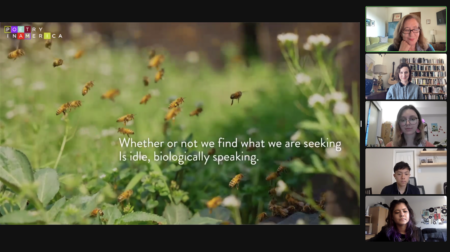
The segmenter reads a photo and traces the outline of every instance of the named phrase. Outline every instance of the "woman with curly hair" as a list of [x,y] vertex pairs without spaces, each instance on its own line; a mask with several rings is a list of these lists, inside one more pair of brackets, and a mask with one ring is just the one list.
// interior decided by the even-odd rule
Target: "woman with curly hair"
[[435,51],[433,47],[428,42],[423,33],[424,33],[421,25],[421,21],[419,17],[412,14],[408,14],[401,19],[397,25],[394,33],[394,37],[393,44],[389,45],[388,51]]
[[393,200],[390,205],[388,215],[386,219],[386,225],[382,227],[382,229],[376,236],[366,241],[378,241],[401,242],[424,242],[423,238],[420,231],[420,228],[416,227],[416,224],[414,218],[414,213],[412,209],[404,198],[398,200]]

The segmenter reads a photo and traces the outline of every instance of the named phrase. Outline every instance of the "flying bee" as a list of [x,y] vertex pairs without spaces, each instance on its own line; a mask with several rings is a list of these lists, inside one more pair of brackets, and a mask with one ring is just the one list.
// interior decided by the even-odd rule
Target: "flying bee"
[[63,60],[61,59],[55,59],[53,63],[54,68],[55,67],[60,66],[63,64]]
[[167,121],[171,119],[174,120],[177,115],[181,112],[181,108],[179,107],[175,107],[177,108],[173,108],[169,110],[165,117],[165,121]]
[[258,218],[258,222],[260,222],[266,218],[268,217],[266,213],[267,212],[263,212],[259,214],[257,220]]
[[146,95],[141,99],[140,104],[146,104],[149,99],[151,98],[151,94],[148,94]]
[[272,183],[272,181],[278,177],[278,174],[275,172],[274,172],[270,174],[266,177],[266,181],[270,181],[271,185]]
[[85,96],[88,92],[90,89],[91,88],[94,86],[93,81],[90,81],[86,83],[82,90],[82,95]]
[[58,115],[62,113],[65,115],[66,110],[70,108],[71,105],[70,102],[69,102],[62,104],[59,108],[56,113],[56,115]]
[[285,167],[281,165],[277,168],[277,174],[279,175],[284,172],[286,172],[286,167]]
[[143,78],[144,86],[148,86],[149,84],[149,80],[148,76],[144,76]]
[[152,59],[155,55],[156,54],[155,49],[154,51],[153,49],[149,51],[149,59]]
[[134,114],[128,114],[126,115],[125,115],[119,118],[116,122],[124,122],[124,124],[125,126],[127,122],[133,120],[134,118]]
[[208,151],[208,155],[214,155],[216,151],[216,150],[217,149],[213,148]]
[[79,59],[84,53],[84,51],[83,50],[80,50],[74,55],[74,59]]
[[51,49],[52,43],[52,41],[50,40],[46,40],[45,45],[46,48]]
[[72,108],[76,108],[81,106],[81,101],[79,100],[74,101],[70,102],[70,109],[69,111],[73,110],[72,109]]
[[96,208],[91,212],[90,217],[96,217],[99,213],[102,217],[104,215],[103,211],[99,208]]
[[131,190],[128,190],[124,192],[118,196],[119,203],[130,198],[133,193],[133,190],[129,189]]
[[114,103],[114,97],[120,94],[120,91],[117,89],[111,89],[101,96],[102,99],[111,99]]
[[240,91],[237,92],[232,94],[231,95],[230,97],[232,101],[231,104],[232,106],[233,104],[234,99],[237,99],[239,104],[239,99],[241,98],[242,94],[242,92]]
[[203,110],[203,109],[199,107],[199,108],[196,109],[190,113],[190,116],[194,116],[194,115],[198,116]]
[[163,68],[159,70],[158,71],[155,75],[155,83],[156,83],[160,80],[162,80],[164,73],[164,68]]
[[131,130],[126,128],[118,128],[118,132],[125,134],[129,137],[130,134],[134,134],[134,131]]
[[236,184],[237,190],[239,185],[239,184],[241,180],[243,177],[243,175],[241,174],[236,175],[229,183],[229,186],[233,188]]
[[151,68],[155,68],[159,70],[159,66],[164,62],[164,56],[162,55],[155,55],[157,56],[153,56],[150,60],[148,66],[149,70]]
[[168,108],[170,109],[178,107],[184,102],[184,100],[181,96],[180,98],[178,98],[172,102],[171,103]]
[[248,144],[250,145],[247,149],[247,151],[252,151],[257,149],[257,147],[252,143],[253,144]]
[[213,209],[217,207],[221,204],[222,204],[222,200],[223,201],[221,197],[220,196],[216,196],[218,197],[215,197],[206,203],[207,207],[208,208],[210,209],[209,213],[211,214]]
[[9,53],[7,57],[8,59],[12,59],[16,60],[18,58],[25,55],[25,53],[23,49],[18,49],[16,50],[15,50]]

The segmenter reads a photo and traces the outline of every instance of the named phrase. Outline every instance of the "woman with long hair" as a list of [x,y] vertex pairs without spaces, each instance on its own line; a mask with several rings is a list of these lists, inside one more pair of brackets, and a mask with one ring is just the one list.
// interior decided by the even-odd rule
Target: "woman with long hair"
[[388,147],[435,147],[434,145],[426,140],[424,134],[424,126],[421,115],[417,109],[412,105],[405,105],[399,110],[396,121],[395,125],[395,129],[394,140],[385,145]]
[[419,17],[412,14],[408,14],[401,19],[397,25],[394,33],[394,37],[393,44],[389,45],[388,51],[435,51],[433,47],[428,42],[424,35],[424,32],[421,25],[421,21]]
[[412,209],[404,198],[398,200],[393,200],[390,205],[388,215],[386,219],[386,225],[382,227],[382,229],[376,236],[366,241],[379,241],[402,242],[424,242],[423,238],[420,231],[420,228],[416,227],[416,223],[414,217],[414,213]]

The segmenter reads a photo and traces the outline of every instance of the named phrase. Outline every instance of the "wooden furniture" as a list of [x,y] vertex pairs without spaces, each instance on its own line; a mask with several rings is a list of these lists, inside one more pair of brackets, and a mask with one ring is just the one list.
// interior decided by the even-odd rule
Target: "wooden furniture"
[[446,49],[446,42],[436,42],[434,43],[430,43],[435,50],[436,51],[445,51]]
[[392,125],[390,122],[386,122],[382,124],[381,134],[381,138],[382,138],[385,144],[385,145],[392,141],[393,141],[393,131],[391,131]]
[[376,207],[371,207],[369,210],[369,215],[371,216],[372,230],[373,234],[375,234],[375,235],[379,233],[384,225],[386,225],[386,219],[388,215],[388,209],[380,206],[374,206]]
[[383,91],[379,92],[376,92],[366,96],[366,100],[386,100],[387,91]]
[[371,216],[365,216],[365,238],[366,240],[371,238],[376,235],[372,233],[372,227]]
[[372,195],[372,188],[365,188],[365,194],[368,195]]

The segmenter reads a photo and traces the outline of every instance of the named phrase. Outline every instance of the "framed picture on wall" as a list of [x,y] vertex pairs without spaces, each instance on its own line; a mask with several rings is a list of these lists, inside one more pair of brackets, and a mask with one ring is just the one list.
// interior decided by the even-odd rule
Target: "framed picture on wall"
[[394,13],[392,19],[393,22],[400,21],[402,17],[402,13]]
[[431,23],[430,19],[427,19],[426,22],[426,24],[431,24]]

